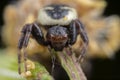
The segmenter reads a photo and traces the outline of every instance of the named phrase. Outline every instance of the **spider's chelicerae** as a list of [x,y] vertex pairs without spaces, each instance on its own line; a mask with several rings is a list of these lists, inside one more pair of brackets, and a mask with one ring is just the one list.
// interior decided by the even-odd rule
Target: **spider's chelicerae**
[[[84,43],[83,48],[81,52],[79,59],[83,56],[86,51],[88,43],[88,38],[83,25],[82,24],[78,19],[78,17],[77,13],[75,9],[69,6],[60,4],[51,4],[53,5],[49,5],[42,8],[39,12],[37,21],[31,24],[26,24],[22,30],[22,34],[20,38],[18,46],[19,50],[21,50],[23,48],[27,47],[30,36],[32,33],[32,35],[37,42],[41,45],[46,46],[50,46],[50,48],[52,48],[56,51],[62,51],[64,47],[69,47],[75,43],[78,35],[80,34],[81,37]],[[42,25],[43,26],[47,32],[46,37],[45,39],[44,36],[44,35],[41,29]],[[18,62],[20,65],[21,61],[21,55],[19,51],[18,58]],[[24,52],[24,59],[26,62],[26,55]],[[19,64],[19,73],[21,73],[20,66]],[[27,68],[24,69],[27,71]],[[37,24],[39,23],[40,25]]]

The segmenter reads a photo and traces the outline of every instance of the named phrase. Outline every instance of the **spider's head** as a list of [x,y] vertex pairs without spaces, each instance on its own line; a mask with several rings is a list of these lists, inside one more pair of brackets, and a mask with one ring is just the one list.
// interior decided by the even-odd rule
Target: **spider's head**
[[38,17],[38,21],[43,25],[68,25],[72,20],[77,19],[77,13],[75,9],[66,5],[58,4],[54,4],[46,6],[44,8],[40,9]]
[[50,43],[50,46],[56,50],[56,51],[60,51],[66,46],[68,39],[67,29],[64,27],[59,26],[55,26],[50,28],[49,29],[47,33],[47,39]]

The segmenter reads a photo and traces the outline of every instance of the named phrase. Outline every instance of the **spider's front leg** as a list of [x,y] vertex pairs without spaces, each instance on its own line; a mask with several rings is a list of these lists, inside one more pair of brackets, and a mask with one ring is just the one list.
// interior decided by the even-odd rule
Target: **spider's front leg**
[[70,24],[69,29],[68,27],[69,34],[69,38],[70,38],[68,42],[68,46],[70,50],[70,56],[73,52],[71,45],[72,45],[76,42],[77,36],[77,32],[76,25],[74,21],[73,20]]
[[32,35],[36,40],[39,44],[43,45],[47,45],[47,43],[44,38],[43,35],[42,31],[41,30],[36,23],[31,23],[33,24],[27,24],[23,27],[22,32],[22,34],[19,40],[18,47],[19,50],[18,55],[18,70],[20,75],[21,73],[21,65],[20,67],[21,61],[21,50],[22,48],[24,53],[22,54],[24,54],[23,59],[24,57],[25,71],[26,73],[27,71],[27,63],[26,65],[27,55],[25,49],[27,47],[31,33]]
[[75,20],[76,26],[78,29],[77,28],[78,31],[78,35],[79,33],[84,43],[83,46],[83,48],[82,48],[80,56],[78,57],[78,61],[83,59],[85,54],[86,53],[89,41],[87,34],[85,30],[85,28],[83,24],[78,20]]
[[76,42],[77,36],[79,33],[84,43],[83,46],[83,48],[82,48],[80,56],[78,57],[78,61],[81,61],[83,59],[84,55],[86,52],[88,45],[89,42],[87,34],[84,28],[84,27],[80,21],[76,19],[77,20],[73,20],[73,21],[70,25],[70,31],[69,29],[70,33],[70,44],[74,44]]

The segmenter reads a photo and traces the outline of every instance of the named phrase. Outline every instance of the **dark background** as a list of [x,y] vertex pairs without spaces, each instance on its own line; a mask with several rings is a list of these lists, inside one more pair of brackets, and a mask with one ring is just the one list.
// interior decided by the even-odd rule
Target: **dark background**
[[[97,58],[91,59],[92,65],[93,67],[91,77],[90,76],[88,80],[120,80],[120,50],[119,50],[117,51],[116,52],[115,59],[112,60],[108,59],[103,59]],[[120,16],[120,2],[119,2],[120,0],[106,0],[108,3],[108,5],[104,13],[104,16],[109,16],[115,14]],[[12,2],[10,1],[16,1],[14,0],[1,0],[0,3],[0,26],[4,24],[2,16],[3,15],[3,11],[6,5],[8,5],[8,4]],[[4,46],[4,45],[1,40],[1,34],[0,37],[0,48],[3,48]],[[1,31],[1,26],[0,29]]]

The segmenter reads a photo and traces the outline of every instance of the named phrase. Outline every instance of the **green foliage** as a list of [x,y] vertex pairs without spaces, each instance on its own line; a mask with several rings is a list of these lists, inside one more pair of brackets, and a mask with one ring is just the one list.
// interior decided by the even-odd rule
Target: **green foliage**
[[38,79],[42,80],[53,80],[53,79],[50,74],[49,74],[45,68],[45,67],[40,64],[36,62],[35,63],[35,69],[31,70],[30,70],[32,74],[32,76],[27,78],[28,80],[40,78]]
[[0,80],[24,80],[26,79],[22,77],[18,74],[17,65],[18,67],[17,62],[17,57],[14,55],[10,55],[6,54],[3,50],[0,50]]
[[40,80],[53,80],[53,79],[50,75],[45,68],[45,67],[40,64],[36,62],[35,63],[35,69],[30,70],[32,74],[31,76],[26,78],[26,79],[19,75],[18,73],[18,69],[17,56],[13,54],[11,56],[9,53],[9,55],[2,50],[0,50],[0,80],[33,80],[39,77],[37,76],[39,75]]

